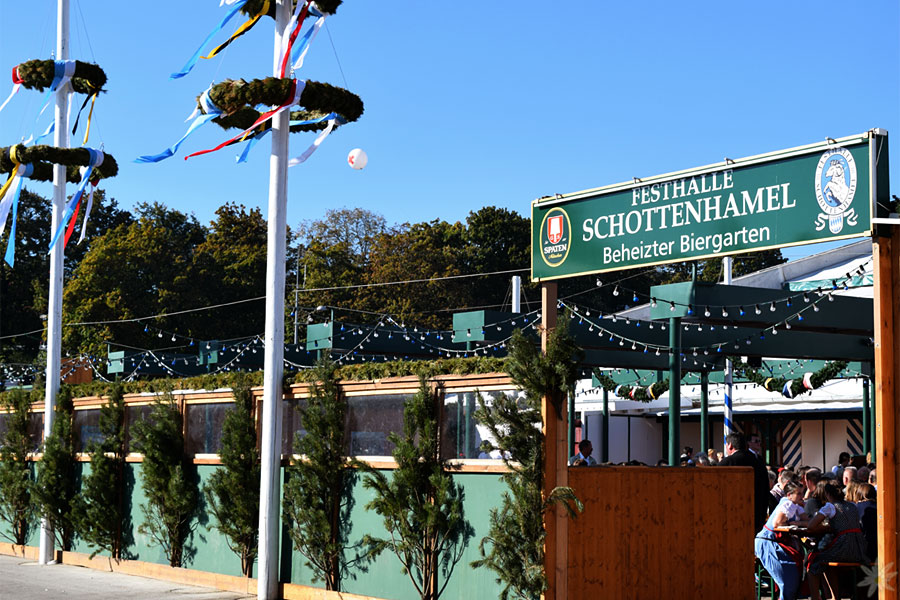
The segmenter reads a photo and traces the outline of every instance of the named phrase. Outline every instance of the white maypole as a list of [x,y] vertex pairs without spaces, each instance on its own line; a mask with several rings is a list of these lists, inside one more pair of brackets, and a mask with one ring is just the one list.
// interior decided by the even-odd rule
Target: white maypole
[[[61,332],[64,250],[64,244],[58,243],[53,246],[50,256],[50,273],[47,330],[47,357],[44,422],[44,438],[50,435],[53,426],[55,402],[60,386],[61,364]],[[61,148],[69,148],[68,125],[68,85],[61,85],[56,92],[54,146]],[[53,191],[51,232],[57,231],[62,218],[66,202],[66,165],[53,164]],[[57,32],[56,61],[64,61],[69,59],[68,37],[69,33],[69,0],[58,0],[57,13]],[[54,534],[46,519],[41,520],[39,564],[47,564],[54,560]]]
[[[270,176],[268,202],[268,233],[267,254],[264,383],[261,446],[261,477],[259,519],[258,564],[258,599],[263,600],[278,598],[278,563],[280,512],[280,491],[283,381],[285,268],[286,254],[286,215],[289,120],[289,110],[284,110],[272,119],[272,147],[270,159]],[[291,0],[277,0],[274,45],[274,76],[279,78],[283,34],[290,20]]]

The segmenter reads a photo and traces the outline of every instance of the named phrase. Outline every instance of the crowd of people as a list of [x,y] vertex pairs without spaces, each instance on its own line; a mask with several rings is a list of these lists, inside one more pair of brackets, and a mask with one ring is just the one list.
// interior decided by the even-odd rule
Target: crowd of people
[[[783,600],[794,600],[804,586],[813,600],[820,600],[823,585],[832,598],[840,598],[836,573],[827,568],[829,562],[869,564],[877,560],[876,501],[876,469],[872,462],[858,468],[851,465],[851,456],[846,452],[840,453],[837,464],[828,473],[811,466],[793,466],[771,467],[766,464],[758,433],[746,437],[740,433],[732,433],[726,436],[724,453],[713,449],[695,454],[692,448],[684,447],[679,462],[684,467],[729,466],[750,466],[754,473],[754,498],[755,554],[776,585]],[[594,466],[598,464],[592,456],[593,447],[589,440],[582,440],[578,446],[579,452],[569,459],[570,466]],[[656,466],[666,466],[669,462],[662,460]],[[628,465],[643,464],[629,460]]]

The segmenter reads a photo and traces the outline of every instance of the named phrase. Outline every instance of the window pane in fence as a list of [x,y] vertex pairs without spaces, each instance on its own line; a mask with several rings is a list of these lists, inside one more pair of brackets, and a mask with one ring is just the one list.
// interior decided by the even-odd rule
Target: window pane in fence
[[[32,441],[32,451],[39,451],[43,440],[43,413],[31,413],[29,416],[29,422],[27,428],[28,434]],[[8,415],[4,414],[0,414],[0,444],[5,437],[8,430],[8,422],[7,424]]]
[[186,404],[187,435],[185,441],[185,449],[188,455],[197,454],[217,454],[221,450],[222,442],[222,431],[226,412],[234,407],[233,401],[226,403],[194,404]]
[[402,432],[403,424],[403,410],[405,401],[412,396],[403,394],[393,394],[389,395],[353,396],[348,398],[348,409],[349,451],[350,456],[390,456],[395,446],[386,439],[390,432]]
[[[444,459],[461,458],[501,459],[500,454],[496,450],[488,453],[481,451],[481,443],[486,440],[493,443],[494,439],[486,427],[477,423],[474,417],[474,413],[479,406],[476,392],[465,392],[463,393],[449,393],[445,395],[443,409],[441,454]],[[499,394],[512,395],[519,394],[514,390],[480,392],[488,406],[492,405],[494,400]]]
[[32,441],[32,451],[36,452],[40,450],[43,441],[44,413],[32,413],[29,415],[28,434]]
[[128,405],[125,409],[125,430],[126,452],[136,451],[131,447],[132,443],[132,428],[135,423],[149,418],[152,409],[152,405],[140,405],[136,406]]
[[306,432],[302,425],[301,411],[305,409],[307,405],[307,400],[303,399],[286,400],[283,405],[282,455],[291,455],[295,452],[293,447],[295,436],[299,433],[301,437],[305,436]]
[[92,442],[100,443],[104,440],[99,427],[99,421],[100,409],[74,411],[73,424],[75,436],[76,452],[88,452]]

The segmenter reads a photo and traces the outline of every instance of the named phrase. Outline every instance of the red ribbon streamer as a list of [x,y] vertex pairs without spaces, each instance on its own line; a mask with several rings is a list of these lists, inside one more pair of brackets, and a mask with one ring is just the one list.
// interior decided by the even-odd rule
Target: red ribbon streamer
[[70,221],[67,227],[64,239],[63,248],[65,248],[74,229],[74,226],[78,216],[81,204],[83,199],[83,195],[79,199],[74,212]]
[[25,82],[21,79],[21,78],[18,73],[18,66],[14,66],[12,70],[12,80],[14,84],[21,84]]
[[256,126],[272,117],[276,113],[292,105],[296,91],[297,84],[297,80],[291,80],[290,88],[285,103],[261,115],[254,124],[241,133],[211,149],[195,152],[184,157],[185,160],[192,157],[214,152],[219,150],[233,143],[241,138],[254,129]]
[[292,49],[292,47],[306,18],[310,3],[308,0],[304,5],[302,9],[296,25],[289,39],[288,45],[283,57],[280,74],[281,78],[285,78],[286,69]]

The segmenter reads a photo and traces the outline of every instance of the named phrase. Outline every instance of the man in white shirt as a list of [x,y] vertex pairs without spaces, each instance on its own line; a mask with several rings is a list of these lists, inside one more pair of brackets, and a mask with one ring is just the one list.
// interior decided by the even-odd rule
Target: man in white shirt
[[584,461],[585,464],[589,466],[596,466],[597,462],[591,455],[592,451],[592,445],[590,441],[585,438],[578,443],[579,452],[570,458],[568,462],[570,466],[574,465],[577,460],[579,464],[583,464],[579,461]]

